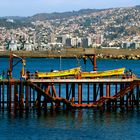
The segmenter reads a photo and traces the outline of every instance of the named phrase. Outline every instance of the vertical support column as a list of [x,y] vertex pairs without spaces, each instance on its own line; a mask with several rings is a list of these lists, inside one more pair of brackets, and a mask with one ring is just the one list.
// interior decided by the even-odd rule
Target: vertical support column
[[93,58],[93,64],[94,66],[93,71],[96,71],[97,70],[96,61],[96,55],[94,53]]
[[16,111],[17,110],[19,106],[18,101],[18,87],[16,83],[14,85],[14,110]]
[[109,98],[110,96],[110,84],[108,82],[106,85],[106,97]]
[[29,97],[28,99],[29,95],[29,86],[27,80],[26,83],[26,96],[25,107],[27,111],[29,108]]
[[80,83],[78,83],[78,104],[82,104],[82,84]]
[[10,78],[7,85],[7,107],[10,112],[11,109],[11,85]]
[[20,97],[19,95],[20,99],[19,97],[20,104],[20,108],[21,110],[24,109],[24,87],[22,79],[20,82],[20,95],[19,93]]
[[103,84],[99,84],[100,88],[100,98],[103,97]]
[[[101,99],[104,95],[104,88],[103,90],[104,85],[101,83],[99,84],[100,90],[100,98],[98,99]],[[104,110],[105,108],[105,104],[104,102],[101,109]]]
[[[106,85],[106,97],[109,98],[110,96],[110,84],[108,82]],[[109,111],[111,107],[111,103],[110,100],[108,101],[107,102],[107,108]]]
[[74,103],[75,99],[75,83],[72,83],[72,103]]

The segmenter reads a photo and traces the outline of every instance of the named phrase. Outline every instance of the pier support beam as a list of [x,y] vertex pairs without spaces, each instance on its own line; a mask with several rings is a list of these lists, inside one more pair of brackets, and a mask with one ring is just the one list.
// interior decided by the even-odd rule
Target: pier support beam
[[16,112],[19,107],[18,100],[18,85],[16,83],[14,86],[14,109]]
[[[106,97],[109,98],[110,96],[110,84],[108,82],[106,85]],[[107,102],[107,109],[110,110],[111,108],[111,103],[109,99]]]
[[82,104],[82,87],[81,83],[78,83],[78,104]]

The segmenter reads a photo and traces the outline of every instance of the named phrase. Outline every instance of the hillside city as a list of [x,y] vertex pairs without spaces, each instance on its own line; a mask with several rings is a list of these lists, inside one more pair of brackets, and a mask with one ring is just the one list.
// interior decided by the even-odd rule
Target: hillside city
[[136,49],[140,48],[140,6],[136,6],[134,7],[120,8],[116,8],[97,10],[92,10],[90,9],[78,11],[77,14],[75,11],[67,13],[54,13],[49,15],[49,19],[47,16],[49,14],[38,14],[31,17],[4,17],[0,18],[0,51],[7,50],[13,50],[11,51],[21,50],[32,51],[37,50],[41,51],[52,50],[60,50],[65,47],[69,47],[78,48],[78,47],[89,48],[93,47],[98,48],[112,48],[121,49],[119,48],[128,49]]

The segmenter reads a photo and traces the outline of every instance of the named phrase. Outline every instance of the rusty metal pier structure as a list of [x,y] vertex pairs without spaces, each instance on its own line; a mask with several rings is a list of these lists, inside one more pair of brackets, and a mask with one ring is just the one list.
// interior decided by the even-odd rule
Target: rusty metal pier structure
[[[40,110],[59,110],[57,109],[67,110],[79,108],[89,108],[113,110],[117,110],[118,108],[124,110],[135,109],[139,109],[140,105],[140,80],[137,78],[130,75],[126,77],[122,76],[108,77],[86,78],[81,78],[79,75],[75,78],[70,78],[66,77],[60,78],[38,79],[34,78],[20,79],[15,79],[11,77],[12,71],[12,66],[16,66],[12,62],[14,58],[10,55],[9,78],[0,80],[0,109],[3,110],[16,110],[14,111],[23,110],[35,109]],[[90,57],[93,64],[93,70],[96,71],[96,56],[94,55],[86,54],[83,58]],[[19,62],[22,62],[25,67],[25,62],[20,58]],[[22,70],[21,75],[25,74],[24,68]]]
[[31,79],[27,81],[17,80],[12,79],[0,81],[0,109],[17,110],[25,110],[34,108],[35,109],[61,109],[84,108],[96,108],[113,109],[113,110],[118,108],[123,109],[130,109],[139,108],[140,104],[140,80],[131,78],[125,79],[117,79],[119,78],[113,79],[107,78],[105,79]]

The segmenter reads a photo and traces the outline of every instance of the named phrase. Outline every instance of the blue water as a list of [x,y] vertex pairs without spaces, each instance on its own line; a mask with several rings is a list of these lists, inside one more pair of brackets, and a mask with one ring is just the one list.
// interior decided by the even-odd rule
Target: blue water
[[[139,69],[140,64],[140,60],[97,60],[97,70],[100,71],[107,70],[124,67],[128,70],[131,69],[139,78],[140,76],[140,67]],[[36,58],[27,58],[26,61],[26,70],[31,71],[29,72],[34,73],[36,70],[46,72],[44,71],[59,70],[60,68],[60,59],[54,59],[44,58],[40,59]],[[61,59],[61,70],[77,67],[78,67],[78,63],[80,64],[82,71],[92,71],[93,69],[93,67],[90,61],[88,60],[86,64],[86,66],[81,58],[80,60],[79,58],[79,62],[75,59]],[[0,58],[0,74],[4,70],[6,74],[6,72],[9,66],[9,59],[7,58]],[[13,77],[19,78],[20,77],[20,73],[22,65],[23,64],[19,63],[13,68]],[[14,63],[16,63],[18,60],[19,59],[14,59]]]
[[[39,114],[36,112],[31,111],[30,113],[23,112],[22,114],[16,113],[18,114],[12,113],[14,112],[9,113],[6,111],[0,113],[0,140],[12,140],[10,139],[19,140],[139,140],[140,132],[140,111],[116,112],[102,112],[96,111],[92,109],[84,109],[82,110],[78,110],[66,112],[61,111],[59,112],[50,112],[46,113],[42,112]],[[97,60],[97,68],[100,72],[100,70],[107,70],[116,68],[125,67],[132,70],[136,75],[140,77],[140,60]],[[31,72],[35,72],[36,70],[41,71],[49,71],[52,69],[57,70],[55,69],[60,69],[60,59],[29,59],[30,58],[26,59],[26,63],[27,61],[26,69]],[[66,69],[75,67],[79,66],[77,60],[73,59],[62,59],[61,64],[61,69]],[[0,58],[0,72],[2,73],[3,70],[6,71],[8,67],[8,58]],[[21,64],[18,64],[13,70],[13,77],[19,78],[21,68]],[[88,60],[87,65],[88,66],[84,66],[83,62],[84,61],[80,60],[81,67],[83,71],[85,70],[92,71],[92,66]],[[15,58],[14,62],[18,61]]]

